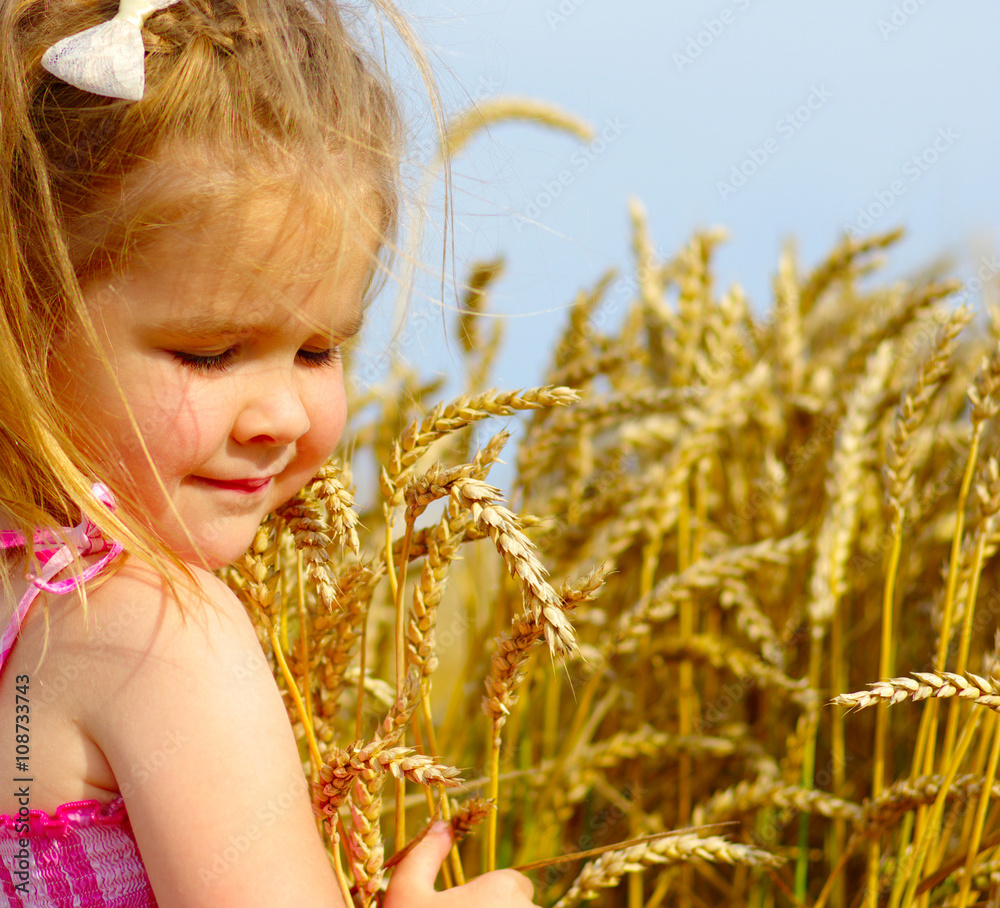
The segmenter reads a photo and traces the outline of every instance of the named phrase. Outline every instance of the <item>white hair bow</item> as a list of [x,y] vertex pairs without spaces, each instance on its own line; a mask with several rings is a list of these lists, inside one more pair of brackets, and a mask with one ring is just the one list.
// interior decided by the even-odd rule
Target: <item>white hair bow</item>
[[129,100],[139,100],[143,97],[145,86],[144,48],[141,31],[144,20],[155,11],[172,5],[179,0],[121,0],[118,13],[111,20],[59,41],[45,52],[41,61],[44,68],[62,80],[83,90],[104,96]]

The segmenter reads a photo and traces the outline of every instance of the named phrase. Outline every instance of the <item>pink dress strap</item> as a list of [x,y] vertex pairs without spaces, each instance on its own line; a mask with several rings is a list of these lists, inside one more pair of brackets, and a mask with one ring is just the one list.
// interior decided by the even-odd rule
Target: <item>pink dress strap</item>
[[[63,594],[81,586],[105,568],[124,549],[120,543],[107,540],[85,514],[80,524],[72,528],[62,528],[63,532],[58,534],[47,531],[39,531],[34,534],[35,554],[42,567],[39,574],[29,575],[31,586],[16,606],[11,620],[0,636],[0,666],[1,668],[14,644],[30,605],[41,591]],[[52,579],[72,563],[77,557],[103,553],[103,558],[74,576],[57,581]],[[114,511],[117,505],[110,490],[103,483],[94,483],[91,491],[95,498]],[[12,548],[26,545],[24,535],[17,531],[1,531],[0,536],[0,548]]]
[[[90,799],[59,804],[54,814],[23,808],[26,815],[0,815],[0,907],[23,908],[156,908],[156,900],[129,821],[123,797],[119,795],[107,804]],[[106,540],[86,516],[77,527],[34,533],[35,556],[41,567],[36,575],[29,575],[31,583],[0,639],[0,669],[11,650],[29,607],[42,590],[59,594],[78,588],[106,567],[123,550],[120,544]],[[97,562],[69,578],[57,581],[53,579],[79,556],[101,554]],[[0,546],[7,548],[25,545],[25,538],[20,532],[0,532]],[[95,497],[113,511],[116,503],[110,491],[99,482],[91,488]]]

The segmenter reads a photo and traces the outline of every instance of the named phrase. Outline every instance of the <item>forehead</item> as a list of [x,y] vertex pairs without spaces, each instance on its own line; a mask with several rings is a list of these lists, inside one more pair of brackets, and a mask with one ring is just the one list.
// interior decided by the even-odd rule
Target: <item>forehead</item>
[[209,218],[197,226],[164,230],[135,257],[128,268],[105,285],[109,292],[105,299],[127,303],[133,320],[184,335],[249,334],[280,327],[292,318],[325,333],[352,334],[359,328],[376,253],[374,242],[369,238],[316,230],[316,224],[270,206],[254,206],[251,216],[240,218]]
[[81,285],[139,268],[162,256],[165,249],[187,247],[187,255],[211,248],[217,258],[208,264],[217,269],[225,262],[249,276],[280,272],[310,276],[336,267],[343,247],[369,247],[381,252],[386,222],[385,202],[367,170],[350,159],[301,160],[290,154],[239,154],[227,149],[185,143],[164,147],[98,195],[96,205],[70,219],[67,241]]
[[361,225],[351,225],[321,209],[319,205],[290,199],[258,197],[233,209],[218,211],[208,210],[196,219],[159,230],[132,253],[127,270],[160,268],[172,260],[177,267],[168,270],[177,281],[194,275],[198,280],[236,286],[281,288],[302,283],[336,279],[342,272],[358,268],[363,257],[372,267],[377,246],[371,233]]
[[131,245],[137,258],[161,253],[163,244],[187,246],[190,251],[214,250],[217,265],[248,269],[255,275],[270,271],[312,276],[336,268],[346,249],[372,246],[378,238],[377,217],[370,193],[362,182],[348,188],[330,175],[277,172],[264,179],[250,171],[242,177],[228,173],[220,177],[183,178],[172,199],[165,200],[166,212],[136,213],[137,233]]
[[377,265],[380,246],[370,199],[361,188],[345,199],[341,187],[312,179],[260,181],[253,173],[240,180],[228,174],[217,180],[180,174],[169,166],[162,174],[145,212],[137,212],[135,232],[124,245],[125,258],[109,286],[140,288],[145,303],[159,310],[169,310],[209,329],[223,317],[240,316],[247,325],[279,319],[288,299],[319,301],[319,308],[309,306],[312,317],[356,318],[351,313],[337,312],[346,305],[357,310],[362,304]]

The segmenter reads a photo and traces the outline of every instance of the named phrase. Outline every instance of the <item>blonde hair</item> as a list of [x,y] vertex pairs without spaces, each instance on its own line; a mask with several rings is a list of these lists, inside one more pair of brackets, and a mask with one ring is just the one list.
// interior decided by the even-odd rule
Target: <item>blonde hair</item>
[[[90,281],[123,268],[132,253],[161,228],[199,216],[198,206],[226,204],[226,191],[206,201],[200,185],[181,193],[162,161],[172,149],[197,156],[208,169],[229,174],[245,191],[248,181],[270,192],[286,173],[322,173],[348,206],[353,202],[379,238],[382,257],[393,248],[399,209],[400,112],[384,73],[346,27],[341,8],[331,0],[185,0],[151,14],[144,26],[146,90],[141,102],[123,101],[92,95],[60,81],[40,67],[43,52],[59,40],[113,17],[117,1],[0,0],[0,397],[0,503],[11,523],[30,537],[32,529],[74,522],[84,512],[108,536],[155,565],[169,555],[146,527],[123,512],[113,515],[90,497],[90,485],[101,473],[96,453],[75,439],[52,388],[49,366],[62,332],[78,326],[94,335],[80,291]],[[426,80],[426,67],[400,14],[384,1],[372,4],[414,51]]]

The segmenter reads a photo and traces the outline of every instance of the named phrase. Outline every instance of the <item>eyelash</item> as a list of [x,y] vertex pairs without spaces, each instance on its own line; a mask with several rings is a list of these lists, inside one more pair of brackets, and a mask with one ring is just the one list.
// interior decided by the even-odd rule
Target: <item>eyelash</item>
[[[205,372],[222,371],[230,365],[237,352],[235,348],[230,348],[220,354],[214,355],[201,355],[189,353],[182,351],[170,351],[171,355],[181,363],[196,370]],[[299,350],[298,356],[303,363],[309,367],[316,368],[335,364],[340,361],[341,356],[340,347],[334,347],[326,350],[320,351]]]

